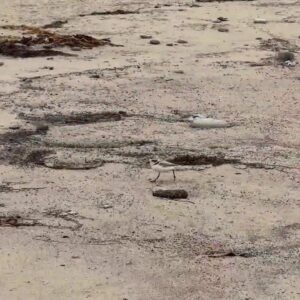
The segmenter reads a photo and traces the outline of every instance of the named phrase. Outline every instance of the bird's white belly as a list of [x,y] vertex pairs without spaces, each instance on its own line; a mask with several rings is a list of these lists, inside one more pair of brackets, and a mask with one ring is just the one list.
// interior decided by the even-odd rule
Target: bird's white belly
[[191,127],[206,128],[221,128],[228,127],[229,124],[226,121],[209,118],[205,118],[201,119],[202,118],[197,118],[191,123]]
[[168,167],[164,167],[157,165],[156,165],[151,168],[154,170],[162,173],[166,172],[170,172],[176,169],[175,168],[175,167],[172,166]]

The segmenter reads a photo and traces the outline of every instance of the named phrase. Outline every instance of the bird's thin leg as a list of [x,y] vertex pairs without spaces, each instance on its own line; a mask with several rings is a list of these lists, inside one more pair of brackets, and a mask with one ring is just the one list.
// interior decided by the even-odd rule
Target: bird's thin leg
[[175,182],[176,180],[175,169],[174,171],[173,169],[173,176]]
[[156,182],[160,176],[160,172],[158,172],[158,176],[154,179],[149,181],[153,182]]

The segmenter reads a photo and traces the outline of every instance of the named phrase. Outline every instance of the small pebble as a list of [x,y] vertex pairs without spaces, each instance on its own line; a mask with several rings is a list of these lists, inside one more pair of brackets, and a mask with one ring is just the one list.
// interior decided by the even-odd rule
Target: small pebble
[[175,45],[172,43],[168,43],[165,45],[171,47]]
[[224,17],[219,17],[216,19],[222,22],[228,21],[228,18]]
[[260,19],[258,18],[254,20],[254,23],[257,24],[267,24],[267,20],[265,19]]
[[19,125],[13,125],[8,128],[12,130],[16,130],[20,129],[20,126]]
[[160,41],[158,40],[152,39],[152,41],[151,39],[149,43],[152,45],[159,45],[160,43]]
[[91,74],[90,78],[97,79],[101,78],[100,77],[100,75],[96,74],[92,75]]
[[140,38],[143,39],[150,39],[153,37],[150,35],[145,35],[144,34],[140,35]]
[[175,70],[174,73],[179,74],[184,74],[184,71],[182,70]]
[[183,44],[187,44],[188,42],[184,40],[180,39],[176,41],[178,42],[176,43]]
[[0,67],[4,65],[4,63],[2,62],[0,62]]

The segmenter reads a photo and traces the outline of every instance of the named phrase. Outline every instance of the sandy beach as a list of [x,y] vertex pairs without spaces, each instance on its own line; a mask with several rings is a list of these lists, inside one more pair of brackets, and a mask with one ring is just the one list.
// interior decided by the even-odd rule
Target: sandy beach
[[[300,0],[221,1],[161,0],[157,1],[71,0],[0,0],[0,299],[21,300],[63,300],[67,299],[130,300],[299,299],[300,163],[300,54]],[[156,156],[187,168],[177,173],[175,182],[172,173],[163,173],[155,184],[149,181],[158,175],[150,168],[149,160]],[[203,129],[191,127],[185,118],[197,113],[232,125],[223,128]],[[169,199],[152,196],[156,189],[181,189],[188,193],[187,199]]]

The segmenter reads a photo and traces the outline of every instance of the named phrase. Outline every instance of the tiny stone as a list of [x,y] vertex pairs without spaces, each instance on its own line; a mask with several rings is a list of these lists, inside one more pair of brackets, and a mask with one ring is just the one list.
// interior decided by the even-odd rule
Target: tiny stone
[[171,47],[175,45],[172,43],[168,43],[165,45]]
[[109,204],[105,204],[100,207],[100,208],[104,209],[108,209],[113,208],[113,206]]
[[183,44],[189,43],[187,41],[180,39],[176,41],[178,42],[176,43]]
[[20,129],[20,126],[17,125],[13,125],[9,127],[9,129],[16,130]]
[[224,17],[219,17],[216,19],[222,22],[228,21],[228,18]]
[[297,21],[293,20],[291,20],[287,19],[283,21],[286,23],[295,23]]
[[254,23],[257,24],[267,24],[267,20],[265,19],[260,19],[258,18],[254,20]]
[[2,62],[0,62],[0,67],[4,65],[4,63]]
[[182,70],[175,70],[174,73],[179,74],[184,74],[184,71]]
[[92,75],[91,74],[90,78],[97,79],[101,78],[100,77],[100,75],[96,74]]
[[152,41],[151,39],[149,43],[152,45],[159,45],[160,43],[160,41],[158,40],[152,39]]
[[151,35],[147,35],[144,34],[140,35],[140,38],[143,39],[150,39],[153,37]]

